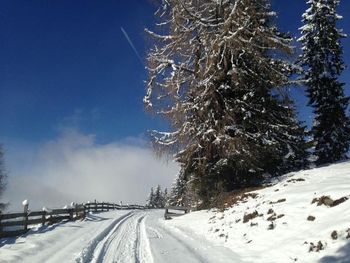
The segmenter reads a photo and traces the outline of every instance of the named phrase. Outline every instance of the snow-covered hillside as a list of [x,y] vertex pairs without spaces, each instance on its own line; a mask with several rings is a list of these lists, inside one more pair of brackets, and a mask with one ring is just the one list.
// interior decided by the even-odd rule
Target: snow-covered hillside
[[217,244],[230,248],[244,260],[248,262],[284,263],[291,262],[319,262],[324,263],[329,262],[350,263],[350,200],[346,200],[350,197],[350,161],[338,164],[299,172],[284,176],[281,180],[272,186],[247,194],[233,206],[222,211],[215,210],[194,212],[188,215],[172,220],[170,225],[183,231],[200,235]]

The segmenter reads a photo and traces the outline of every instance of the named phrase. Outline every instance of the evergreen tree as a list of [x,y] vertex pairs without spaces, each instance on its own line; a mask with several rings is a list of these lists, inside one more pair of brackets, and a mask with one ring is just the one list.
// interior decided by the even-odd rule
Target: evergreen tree
[[164,207],[163,202],[163,196],[162,192],[161,187],[162,186],[158,185],[155,192],[154,197],[154,204],[156,208],[162,208]]
[[152,208],[164,208],[166,204],[168,198],[167,189],[163,190],[165,191],[163,192],[160,185],[159,184],[156,188],[155,192],[153,187],[152,186],[151,191],[148,200],[148,206]]
[[173,183],[169,199],[169,205],[174,206],[183,206],[185,205],[184,200],[185,194],[186,182],[185,182],[180,174],[175,180],[175,182]]
[[155,208],[155,199],[154,190],[152,186],[149,196],[149,197],[147,201],[148,201],[147,205],[149,206],[147,207],[154,208]]
[[278,173],[281,174],[288,172],[302,169],[308,166],[309,162],[308,161],[309,153],[308,151],[310,147],[305,141],[306,127],[304,124],[297,119],[295,107],[293,103],[288,96],[284,96],[282,100],[282,105],[284,105],[284,114],[285,118],[284,123],[289,131],[280,135],[279,139],[289,143],[281,143],[279,148],[280,156],[283,157],[281,164],[277,169]]
[[168,195],[168,190],[166,187],[163,193],[163,201],[162,206],[164,207],[168,205],[169,196]]
[[281,58],[293,52],[290,45],[291,38],[278,30],[272,23],[275,14],[270,10],[269,0],[240,0],[234,1],[192,0],[186,1],[170,0],[165,1],[160,16],[166,22],[162,23],[164,35],[148,32],[158,41],[148,56],[150,77],[148,84],[147,94],[144,100],[148,108],[170,120],[173,130],[169,133],[153,132],[155,145],[162,150],[175,152],[175,157],[181,166],[181,174],[173,193],[178,201],[182,200],[184,192],[198,194],[204,206],[208,205],[213,197],[219,193],[258,183],[268,173],[275,175],[296,168],[284,157],[292,157],[303,163],[304,153],[295,149],[305,149],[299,145],[305,143],[300,135],[303,129],[295,119],[294,111],[275,90],[288,84],[293,65]]
[[305,82],[309,99],[309,104],[314,108],[315,120],[311,131],[313,138],[315,149],[314,153],[317,158],[316,163],[320,165],[334,162],[346,159],[349,148],[350,130],[349,119],[346,115],[346,111],[349,103],[349,98],[344,96],[344,84],[337,80],[344,68],[344,64],[342,60],[342,48],[339,40],[347,36],[342,31],[336,27],[337,21],[342,18],[335,12],[340,0],[308,0],[309,8],[303,15],[303,20],[304,26],[300,29],[303,35],[299,40],[303,45],[303,53],[301,57],[301,63],[305,68],[305,72],[303,78]]

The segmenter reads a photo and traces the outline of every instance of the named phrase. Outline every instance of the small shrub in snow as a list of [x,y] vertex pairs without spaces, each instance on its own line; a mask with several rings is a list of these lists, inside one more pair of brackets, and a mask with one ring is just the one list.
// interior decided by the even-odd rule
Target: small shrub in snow
[[227,193],[223,193],[219,195],[213,203],[215,203],[213,204],[221,210],[219,211],[223,211],[229,207],[236,205],[241,202],[246,203],[250,198],[254,199],[258,197],[258,193],[253,193],[250,191],[254,191],[265,188],[265,186],[260,186],[262,187],[254,187],[248,188],[238,191]]
[[275,229],[276,226],[274,222],[272,222],[267,226],[269,227],[266,229],[271,230]]
[[276,220],[276,214],[274,213],[269,217],[268,216],[267,221],[272,221]]
[[325,205],[330,207],[331,206],[332,206],[334,202],[330,197],[331,196],[323,196],[319,198],[314,198],[311,203],[311,204],[316,203],[317,203],[317,206]]
[[283,199],[279,199],[279,200],[274,202],[272,201],[268,204],[275,204],[285,202],[286,200],[284,197]]
[[310,215],[307,217],[308,222],[309,221],[314,221],[315,219],[315,217]]
[[325,249],[325,245],[320,241],[318,241],[318,243],[316,245],[313,243],[312,242],[310,243],[309,252],[318,252]]
[[331,237],[333,240],[337,240],[338,238],[338,234],[336,230],[335,230],[331,233]]
[[292,183],[304,181],[306,180],[302,178],[295,178],[297,179],[291,179],[286,181],[288,182],[292,182]]
[[312,204],[317,203],[317,206],[325,205],[329,207],[333,207],[338,205],[348,200],[348,197],[342,197],[336,200],[334,200],[329,196],[323,196],[319,198],[314,198],[311,203]]
[[243,223],[246,223],[255,218],[259,216],[258,212],[256,211],[252,212],[254,213],[249,213],[244,215],[243,219]]
[[340,198],[334,201],[332,207],[336,206],[348,200],[348,197],[343,197],[341,198]]

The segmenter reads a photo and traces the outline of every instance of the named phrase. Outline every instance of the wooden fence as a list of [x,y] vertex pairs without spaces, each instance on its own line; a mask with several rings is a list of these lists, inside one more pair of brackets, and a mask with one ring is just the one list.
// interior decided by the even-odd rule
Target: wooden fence
[[111,203],[99,202],[95,202],[91,203],[81,204],[75,204],[73,207],[60,209],[46,209],[42,211],[32,211],[28,210],[28,205],[24,206],[24,212],[20,213],[14,213],[0,214],[0,238],[7,237],[11,237],[21,235],[25,233],[29,230],[29,226],[41,224],[42,226],[49,225],[60,222],[64,220],[73,221],[85,218],[86,214],[90,212],[100,212],[112,210],[125,210],[140,209],[144,209],[147,207],[136,205],[122,205]]
[[[165,212],[164,217],[166,220],[171,219],[174,217],[181,216],[190,212],[191,210],[191,208],[189,207],[171,206],[167,206],[169,207],[165,207]],[[169,211],[170,210],[172,211]],[[178,212],[179,211],[181,212]]]

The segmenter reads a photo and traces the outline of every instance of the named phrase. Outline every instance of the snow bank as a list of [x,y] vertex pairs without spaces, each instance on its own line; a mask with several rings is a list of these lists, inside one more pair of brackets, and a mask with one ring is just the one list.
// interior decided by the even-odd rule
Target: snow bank
[[295,262],[350,262],[350,200],[346,199],[350,197],[350,161],[326,167],[308,170],[286,175],[283,179],[272,186],[256,191],[251,195],[222,212],[216,210],[194,212],[188,215],[168,221],[170,226],[191,233],[203,236],[216,244],[228,247],[248,262],[264,262],[268,263]]

